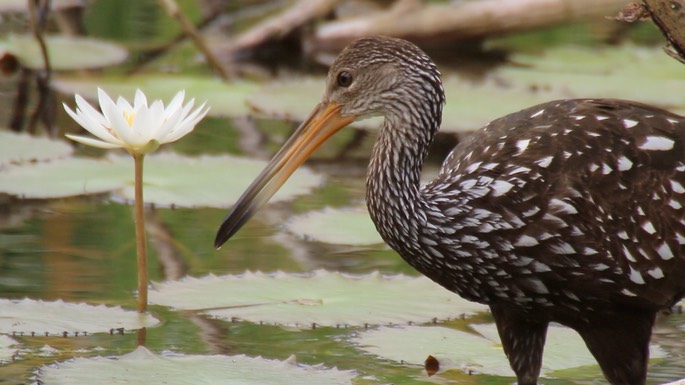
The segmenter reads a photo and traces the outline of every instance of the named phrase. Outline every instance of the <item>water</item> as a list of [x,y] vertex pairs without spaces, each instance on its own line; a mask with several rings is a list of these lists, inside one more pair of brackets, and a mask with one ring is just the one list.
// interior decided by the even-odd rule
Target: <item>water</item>
[[[238,274],[246,270],[304,272],[322,268],[353,273],[372,272],[417,274],[384,245],[358,247],[338,246],[309,242],[283,232],[278,225],[294,214],[326,206],[344,206],[363,200],[364,193],[365,152],[341,159],[336,158],[336,147],[317,155],[309,165],[328,176],[326,184],[309,195],[299,197],[292,202],[272,205],[259,214],[219,251],[213,249],[214,235],[226,209],[148,209],[150,237],[150,280],[157,281],[188,275],[199,277],[208,274]],[[136,265],[131,206],[110,202],[106,195],[43,201],[28,201],[0,196],[0,292],[3,298],[29,298],[118,305],[131,309],[135,308]],[[283,360],[295,353],[299,362],[357,370],[360,376],[373,375],[380,381],[358,380],[363,383],[425,384],[429,381],[420,367],[397,364],[360,353],[347,341],[355,329],[316,328],[296,332],[276,326],[225,322],[152,305],[150,311],[162,321],[160,325],[147,330],[147,346],[154,352],[169,350],[190,354],[243,354]],[[0,366],[0,384],[20,384],[30,382],[34,371],[42,365],[77,356],[126,354],[136,348],[136,332],[128,331],[123,334],[58,337],[15,336],[22,344],[23,352],[15,362]],[[670,355],[651,367],[649,382],[653,384],[685,377],[684,314],[659,317],[654,338]],[[189,137],[173,147],[175,151],[191,154],[243,153],[238,143],[240,136],[228,120],[208,119]],[[453,373],[442,378],[441,383],[466,384],[509,384],[513,379]],[[546,384],[603,384],[601,377],[579,380],[545,380]],[[119,38],[130,41],[140,38],[135,28],[151,28],[143,23],[132,23]],[[35,353],[46,344],[58,350],[54,356],[42,357]],[[463,329],[464,321],[451,321],[450,325]],[[428,170],[438,168],[439,160],[432,160]],[[289,125],[276,122],[284,134]],[[480,319],[489,320],[489,315],[481,315]],[[368,149],[371,138],[362,146]],[[141,19],[134,13],[133,21]],[[257,124],[275,124],[264,121]]]

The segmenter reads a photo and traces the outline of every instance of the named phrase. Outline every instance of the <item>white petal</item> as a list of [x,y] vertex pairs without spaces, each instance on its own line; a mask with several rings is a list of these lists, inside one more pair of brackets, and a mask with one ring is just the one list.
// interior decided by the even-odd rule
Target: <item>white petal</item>
[[147,107],[148,103],[145,94],[139,89],[137,89],[135,94],[134,103],[134,109],[137,110],[142,106]]
[[77,106],[77,112],[83,115],[83,114],[87,115],[86,117],[91,119],[106,127],[109,125],[106,119],[101,112],[97,110],[89,103],[83,98],[80,95],[76,94],[75,99]]
[[123,143],[130,146],[136,138],[131,128],[125,118],[124,119],[123,111],[117,107],[111,99],[103,92],[104,96],[100,98],[102,112],[111,125],[111,128]]
[[114,143],[120,143],[120,141],[107,130],[100,122],[101,121],[107,124],[105,118],[94,110],[93,108],[81,99],[79,102],[79,97],[77,94],[77,103],[81,104],[77,110],[77,112],[73,112],[66,104],[63,105],[67,113],[80,125],[85,129],[102,140]]
[[186,91],[182,90],[176,94],[168,105],[165,110],[165,116],[168,117],[175,113],[178,109],[180,111],[185,96],[185,92]]
[[160,100],[156,100],[150,107],[151,120],[148,124],[150,126],[146,128],[150,133],[150,137],[158,140],[166,134],[161,132],[161,129],[164,125],[166,118],[165,110],[164,105]]
[[205,102],[202,105],[177,125],[167,137],[166,136],[165,142],[172,142],[177,140],[184,136],[193,130],[197,123],[202,119],[203,119],[209,110],[209,107],[205,108]]
[[163,115],[163,104],[159,101],[154,101],[150,107],[151,108],[142,107],[137,113],[133,123],[133,130],[137,136],[138,139],[135,145],[146,145],[150,140],[154,139],[158,140],[156,132],[157,133],[159,126],[162,125]]
[[108,149],[119,148],[124,146],[120,145],[92,138],[93,137],[88,137],[76,135],[66,134],[65,136],[74,141],[87,145],[100,148]]
[[160,143],[167,143],[169,142],[168,138],[174,131],[177,125],[179,125],[182,111],[179,107],[176,111],[166,118],[165,122],[159,127],[157,138]]
[[117,102],[116,104],[117,108],[124,112],[130,113],[134,111],[134,110],[130,103],[124,98],[120,96],[117,98]]

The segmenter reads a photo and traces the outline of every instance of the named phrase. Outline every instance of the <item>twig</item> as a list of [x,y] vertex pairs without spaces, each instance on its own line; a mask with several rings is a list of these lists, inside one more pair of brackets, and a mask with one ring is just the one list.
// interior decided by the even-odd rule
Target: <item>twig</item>
[[181,27],[203,54],[207,60],[211,67],[213,67],[224,80],[230,79],[230,72],[218,59],[214,53],[209,47],[190,20],[181,12],[175,0],[158,0],[159,4],[164,8],[168,15],[178,21]]
[[405,38],[424,44],[433,44],[472,39],[549,26],[592,17],[614,15],[627,1],[625,0],[483,0],[479,1],[458,2],[453,4],[428,4],[419,8],[413,7],[398,7],[390,12],[380,12],[367,16],[324,24],[317,30],[313,42],[318,49],[339,49],[355,39],[367,35],[381,34]]
[[682,21],[685,20],[685,0],[643,0],[643,4],[654,22],[668,41],[672,50],[665,51],[670,55],[685,64],[685,23]]

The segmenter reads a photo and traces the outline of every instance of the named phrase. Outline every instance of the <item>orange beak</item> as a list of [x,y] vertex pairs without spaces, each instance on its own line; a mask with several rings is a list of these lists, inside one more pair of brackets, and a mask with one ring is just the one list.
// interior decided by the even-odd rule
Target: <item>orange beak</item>
[[335,103],[320,103],[279,150],[273,158],[242,195],[223,221],[218,231],[215,241],[215,248],[219,248],[247,222],[278,190],[292,174],[315,150],[335,133],[355,120],[357,116],[344,117],[340,115],[341,106]]

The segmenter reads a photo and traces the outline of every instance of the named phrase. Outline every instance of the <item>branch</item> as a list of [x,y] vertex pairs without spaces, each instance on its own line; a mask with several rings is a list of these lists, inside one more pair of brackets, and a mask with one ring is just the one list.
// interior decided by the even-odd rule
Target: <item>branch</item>
[[685,15],[685,0],[643,0],[643,4],[654,22],[668,41],[672,50],[665,51],[670,55],[685,64],[685,23],[683,23]]
[[334,22],[323,25],[316,31],[314,42],[320,49],[339,49],[353,40],[362,36],[380,34],[404,38],[424,44],[439,42],[464,40],[544,27],[600,16],[615,15],[627,0],[484,0],[473,2],[464,2],[453,4],[430,4],[417,9],[412,7],[398,7],[388,12],[380,12],[369,16]]
[[169,16],[177,20],[186,34],[194,43],[203,54],[207,60],[211,67],[215,69],[224,80],[228,80],[230,78],[230,74],[227,68],[221,63],[213,52],[206,43],[193,24],[180,10],[175,0],[158,0],[159,3],[165,10]]

